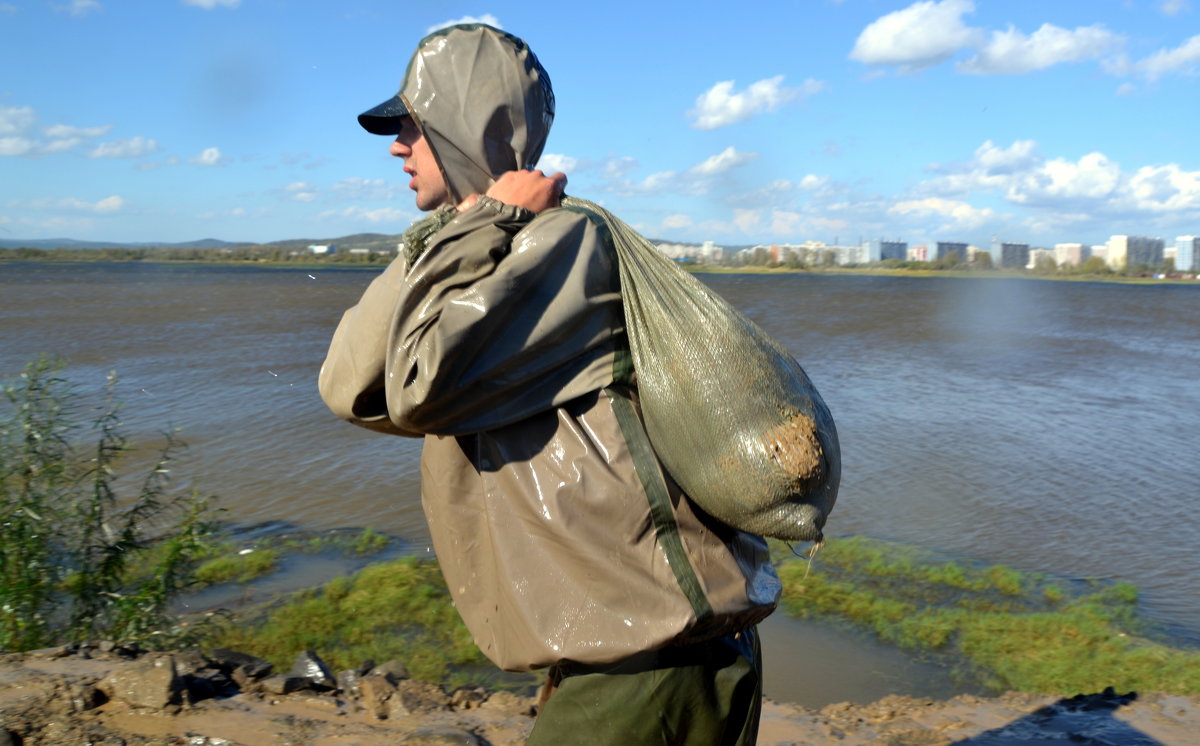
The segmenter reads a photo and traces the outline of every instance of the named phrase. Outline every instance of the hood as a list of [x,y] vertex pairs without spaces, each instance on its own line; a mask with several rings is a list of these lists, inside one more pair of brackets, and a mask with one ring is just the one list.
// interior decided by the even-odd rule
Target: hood
[[364,129],[379,134],[395,134],[399,115],[411,115],[421,129],[438,162],[455,203],[474,193],[483,194],[496,178],[507,171],[533,167],[541,155],[554,115],[554,97],[549,77],[525,41],[490,26],[479,24],[460,24],[435,31],[421,40],[409,64],[397,95],[358,117]]

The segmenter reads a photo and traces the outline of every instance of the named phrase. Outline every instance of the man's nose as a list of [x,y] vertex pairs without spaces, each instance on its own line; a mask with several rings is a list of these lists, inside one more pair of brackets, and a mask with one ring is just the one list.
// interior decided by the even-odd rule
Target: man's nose
[[398,136],[397,139],[392,142],[389,150],[390,154],[396,157],[405,157],[411,153],[409,146],[401,141]]

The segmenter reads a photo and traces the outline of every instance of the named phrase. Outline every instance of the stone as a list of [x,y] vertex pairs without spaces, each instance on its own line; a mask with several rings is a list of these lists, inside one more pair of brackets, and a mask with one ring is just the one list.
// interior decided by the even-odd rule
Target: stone
[[106,701],[105,695],[93,685],[73,683],[68,685],[67,690],[70,698],[72,710],[77,713],[93,709]]
[[480,706],[485,709],[495,710],[514,715],[528,716],[533,714],[533,705],[531,700],[508,691],[496,691]]
[[243,653],[222,648],[214,648],[210,653],[209,658],[224,671],[231,674],[235,669],[242,669],[246,677],[252,680],[264,678],[272,673],[273,667],[271,663],[260,658]]
[[359,680],[358,685],[360,702],[364,710],[377,719],[384,719],[389,716],[387,702],[396,692],[395,685],[384,676],[368,675]]
[[271,694],[284,695],[300,691],[308,690],[311,686],[310,680],[304,677],[290,674],[275,674],[264,679],[260,682],[264,690]]
[[388,715],[393,718],[444,710],[447,709],[448,699],[444,691],[438,686],[427,682],[408,679],[396,683],[396,693],[388,700]]
[[396,742],[403,746],[480,746],[486,743],[471,732],[455,728],[429,728],[415,731]]
[[176,672],[172,655],[144,659],[116,669],[98,683],[97,688],[110,699],[124,702],[132,707],[159,709],[180,704],[181,699],[182,683]]
[[361,677],[360,672],[353,670],[343,670],[338,672],[336,676],[337,686],[337,690],[349,696],[357,696],[358,692],[358,683]]
[[298,655],[288,675],[304,677],[317,689],[333,690],[337,688],[337,683],[328,666],[313,650],[306,650]]
[[488,694],[487,690],[481,687],[468,688],[464,687],[456,690],[451,694],[449,703],[452,709],[459,710],[466,710],[479,707],[488,698]]
[[383,676],[389,679],[393,684],[410,677],[405,665],[402,661],[396,660],[391,660],[371,669],[370,674]]

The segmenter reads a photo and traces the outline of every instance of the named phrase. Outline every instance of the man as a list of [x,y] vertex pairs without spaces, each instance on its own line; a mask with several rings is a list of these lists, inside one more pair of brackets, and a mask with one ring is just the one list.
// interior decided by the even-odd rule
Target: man
[[565,177],[530,170],[542,152],[555,109],[549,77],[524,41],[488,26],[467,23],[437,31],[421,41],[396,95],[358,118],[371,133],[395,135],[390,152],[403,160],[418,207],[433,214],[405,232],[403,252],[342,318],[320,375],[320,393],[335,414],[367,428],[398,435],[423,436],[422,500],[437,556],[455,604],[482,651],[506,671],[550,667],[549,691],[529,743],[717,744],[754,742],[761,694],[756,624],[774,609],[780,589],[763,540],[721,524],[695,507],[661,468],[641,423],[635,374],[629,361],[616,260],[603,218],[584,208],[560,206]]

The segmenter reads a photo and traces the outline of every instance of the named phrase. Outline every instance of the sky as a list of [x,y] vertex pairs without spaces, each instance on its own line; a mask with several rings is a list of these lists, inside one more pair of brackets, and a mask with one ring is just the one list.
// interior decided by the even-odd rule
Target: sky
[[796,0],[768,3],[705,2],[417,3],[391,0],[0,0],[0,238],[175,243],[210,238],[241,242],[402,232],[418,215],[400,162],[387,154],[389,140],[360,130],[355,115],[394,94],[416,42],[430,30],[458,21],[487,21],[527,40],[551,75],[558,112],[540,167],[569,175],[568,193],[600,202],[653,239],[733,245],[899,239],[914,245],[942,240],[988,245],[994,239],[1050,247],[1059,242],[1103,243],[1112,233],[1172,238],[1200,230],[1200,0]]

